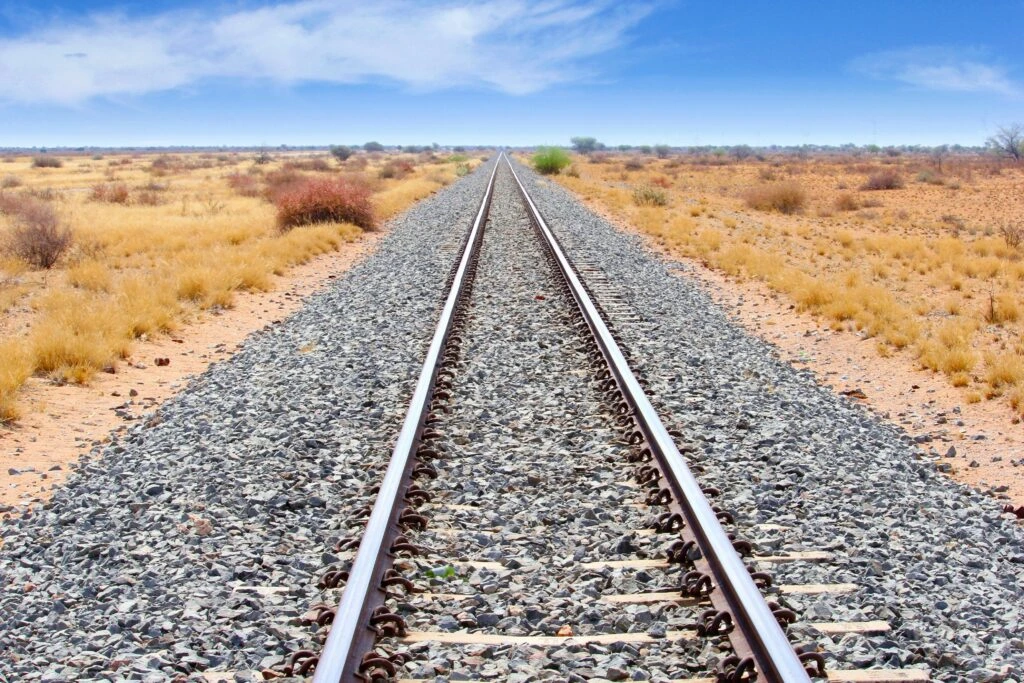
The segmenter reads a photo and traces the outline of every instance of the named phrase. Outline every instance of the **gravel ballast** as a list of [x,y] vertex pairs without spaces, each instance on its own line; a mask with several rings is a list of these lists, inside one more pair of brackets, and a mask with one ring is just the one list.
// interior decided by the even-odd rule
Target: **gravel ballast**
[[[432,427],[442,434],[443,457],[433,460],[440,477],[425,484],[433,499],[422,510],[431,525],[412,539],[431,553],[415,560],[410,576],[429,593],[457,594],[465,597],[436,599],[415,594],[390,606],[405,617],[410,631],[469,631],[506,636],[539,636],[641,633],[663,638],[666,631],[686,628],[697,616],[694,608],[672,608],[669,604],[627,606],[602,602],[604,595],[670,590],[680,584],[680,570],[586,569],[586,562],[656,557],[663,540],[636,533],[647,526],[648,511],[637,503],[643,492],[630,480],[629,451],[596,384],[579,331],[572,326],[572,300],[560,290],[558,276],[548,264],[508,171],[500,168],[461,344],[462,352],[448,414]],[[628,674],[635,680],[674,679],[705,671],[704,643],[658,640],[644,648],[619,643],[606,646],[461,646],[429,642],[408,647],[385,643],[409,654],[408,677],[449,680],[499,679],[504,681],[617,679]],[[496,567],[471,566],[467,562],[499,563]]]
[[[0,680],[203,680],[200,671],[231,671],[236,680],[262,680],[260,670],[280,667],[288,653],[317,646],[320,634],[300,619],[316,602],[337,600],[337,591],[316,589],[322,570],[351,561],[352,552],[333,550],[338,539],[356,537],[394,442],[439,311],[445,280],[486,185],[493,161],[398,218],[377,251],[288,319],[250,338],[236,356],[211,368],[150,419],[90,456],[44,509],[5,521],[0,532]],[[718,502],[735,513],[740,536],[754,541],[759,555],[825,549],[833,560],[771,565],[777,584],[854,582],[854,593],[785,598],[798,612],[797,643],[816,643],[835,667],[928,667],[937,681],[1024,681],[1024,535],[1019,524],[999,514],[999,503],[946,480],[921,459],[910,438],[778,360],[771,347],[743,333],[673,264],[590,212],[557,185],[517,167],[539,208],[604,305],[667,424],[695,446],[703,483],[723,490]],[[641,533],[650,518],[602,401],[561,293],[502,170],[485,239],[451,404],[441,429],[445,451],[438,479],[423,484],[435,498],[422,508],[431,525],[413,539],[431,552],[402,564],[422,589],[467,596],[458,599],[411,595],[390,605],[405,614],[411,629],[526,634],[646,633],[656,640],[648,645],[489,646],[391,645],[411,653],[405,676],[435,680],[664,680],[707,672],[721,653],[716,640],[670,641],[663,634],[693,622],[697,609],[604,603],[602,596],[677,588],[680,570],[582,569],[581,562],[659,557],[667,538]],[[823,636],[808,622],[886,620],[893,629],[882,635]]]

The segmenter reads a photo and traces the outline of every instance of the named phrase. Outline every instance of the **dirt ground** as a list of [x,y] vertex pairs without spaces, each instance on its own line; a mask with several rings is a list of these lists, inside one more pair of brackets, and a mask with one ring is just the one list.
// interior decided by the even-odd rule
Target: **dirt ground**
[[[275,290],[265,293],[238,293],[234,307],[217,313],[204,312],[195,324],[187,325],[172,335],[134,344],[132,356],[118,366],[116,374],[97,374],[88,386],[66,385],[60,386],[41,378],[31,378],[23,393],[24,417],[12,427],[0,427],[0,510],[46,500],[71,471],[73,464],[96,444],[108,440],[111,433],[122,431],[140,419],[146,419],[166,400],[183,389],[191,378],[203,372],[210,364],[228,359],[248,335],[297,311],[304,299],[326,286],[329,282],[373,251],[382,234],[365,232],[358,240],[294,268],[275,281]],[[167,365],[157,365],[157,358],[169,360]]]

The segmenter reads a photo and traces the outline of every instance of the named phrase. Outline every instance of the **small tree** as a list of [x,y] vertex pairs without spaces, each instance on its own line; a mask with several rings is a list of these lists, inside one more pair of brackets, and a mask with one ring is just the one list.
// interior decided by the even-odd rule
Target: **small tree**
[[329,149],[330,153],[340,162],[344,162],[353,155],[353,150],[346,146],[331,145]]
[[384,146],[380,143],[375,141],[371,141],[364,144],[363,149],[368,152],[379,152],[384,151]]
[[1000,127],[996,133],[986,141],[987,146],[999,156],[1008,157],[1019,163],[1024,157],[1024,126],[1016,123],[1005,127]]
[[948,145],[939,145],[932,148],[929,153],[936,167],[936,169],[939,173],[943,172],[942,166],[943,162],[948,156],[950,151]]
[[752,148],[748,145],[736,145],[731,148],[730,152],[733,157],[738,160],[743,160],[753,155],[754,153]]
[[668,157],[671,151],[670,146],[665,144],[658,144],[653,147],[654,152],[658,158],[664,159]]
[[254,158],[254,163],[257,165],[264,165],[269,163],[273,160],[268,150],[264,145],[258,149],[256,154]]
[[584,154],[588,154],[596,150],[599,144],[595,137],[572,137],[570,140],[574,149],[578,152]]

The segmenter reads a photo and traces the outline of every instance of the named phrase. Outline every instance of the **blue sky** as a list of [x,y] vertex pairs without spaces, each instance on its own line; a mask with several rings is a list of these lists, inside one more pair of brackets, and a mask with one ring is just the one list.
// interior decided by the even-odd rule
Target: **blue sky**
[[0,146],[230,145],[359,143],[374,139],[389,144],[508,144],[566,143],[571,135],[591,135],[607,143],[698,145],[717,144],[980,144],[1000,125],[1024,121],[1024,0],[691,1],[667,0],[631,3],[591,0],[457,2],[351,1],[110,2],[105,0],[0,2]]

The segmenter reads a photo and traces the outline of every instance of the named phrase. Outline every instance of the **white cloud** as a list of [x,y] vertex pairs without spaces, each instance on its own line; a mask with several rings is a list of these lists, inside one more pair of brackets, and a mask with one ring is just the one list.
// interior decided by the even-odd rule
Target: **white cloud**
[[200,12],[176,12],[140,18],[98,14],[73,25],[53,25],[32,34],[0,40],[0,99],[14,102],[75,104],[92,98],[142,94],[193,85],[205,79],[221,78],[263,80],[286,84],[317,82],[348,84],[383,79],[421,90],[469,86],[490,88],[513,94],[529,93],[588,75],[588,59],[624,44],[627,32],[649,12],[649,6],[617,4],[611,0],[451,1],[431,5],[403,0],[372,2],[301,0],[216,15]]
[[850,66],[855,72],[881,80],[894,80],[930,90],[973,92],[989,92],[1016,97],[1021,95],[1021,87],[1012,80],[1004,67],[987,59],[983,50],[957,50],[940,47],[916,47],[906,49],[877,52],[861,56],[851,62]]

